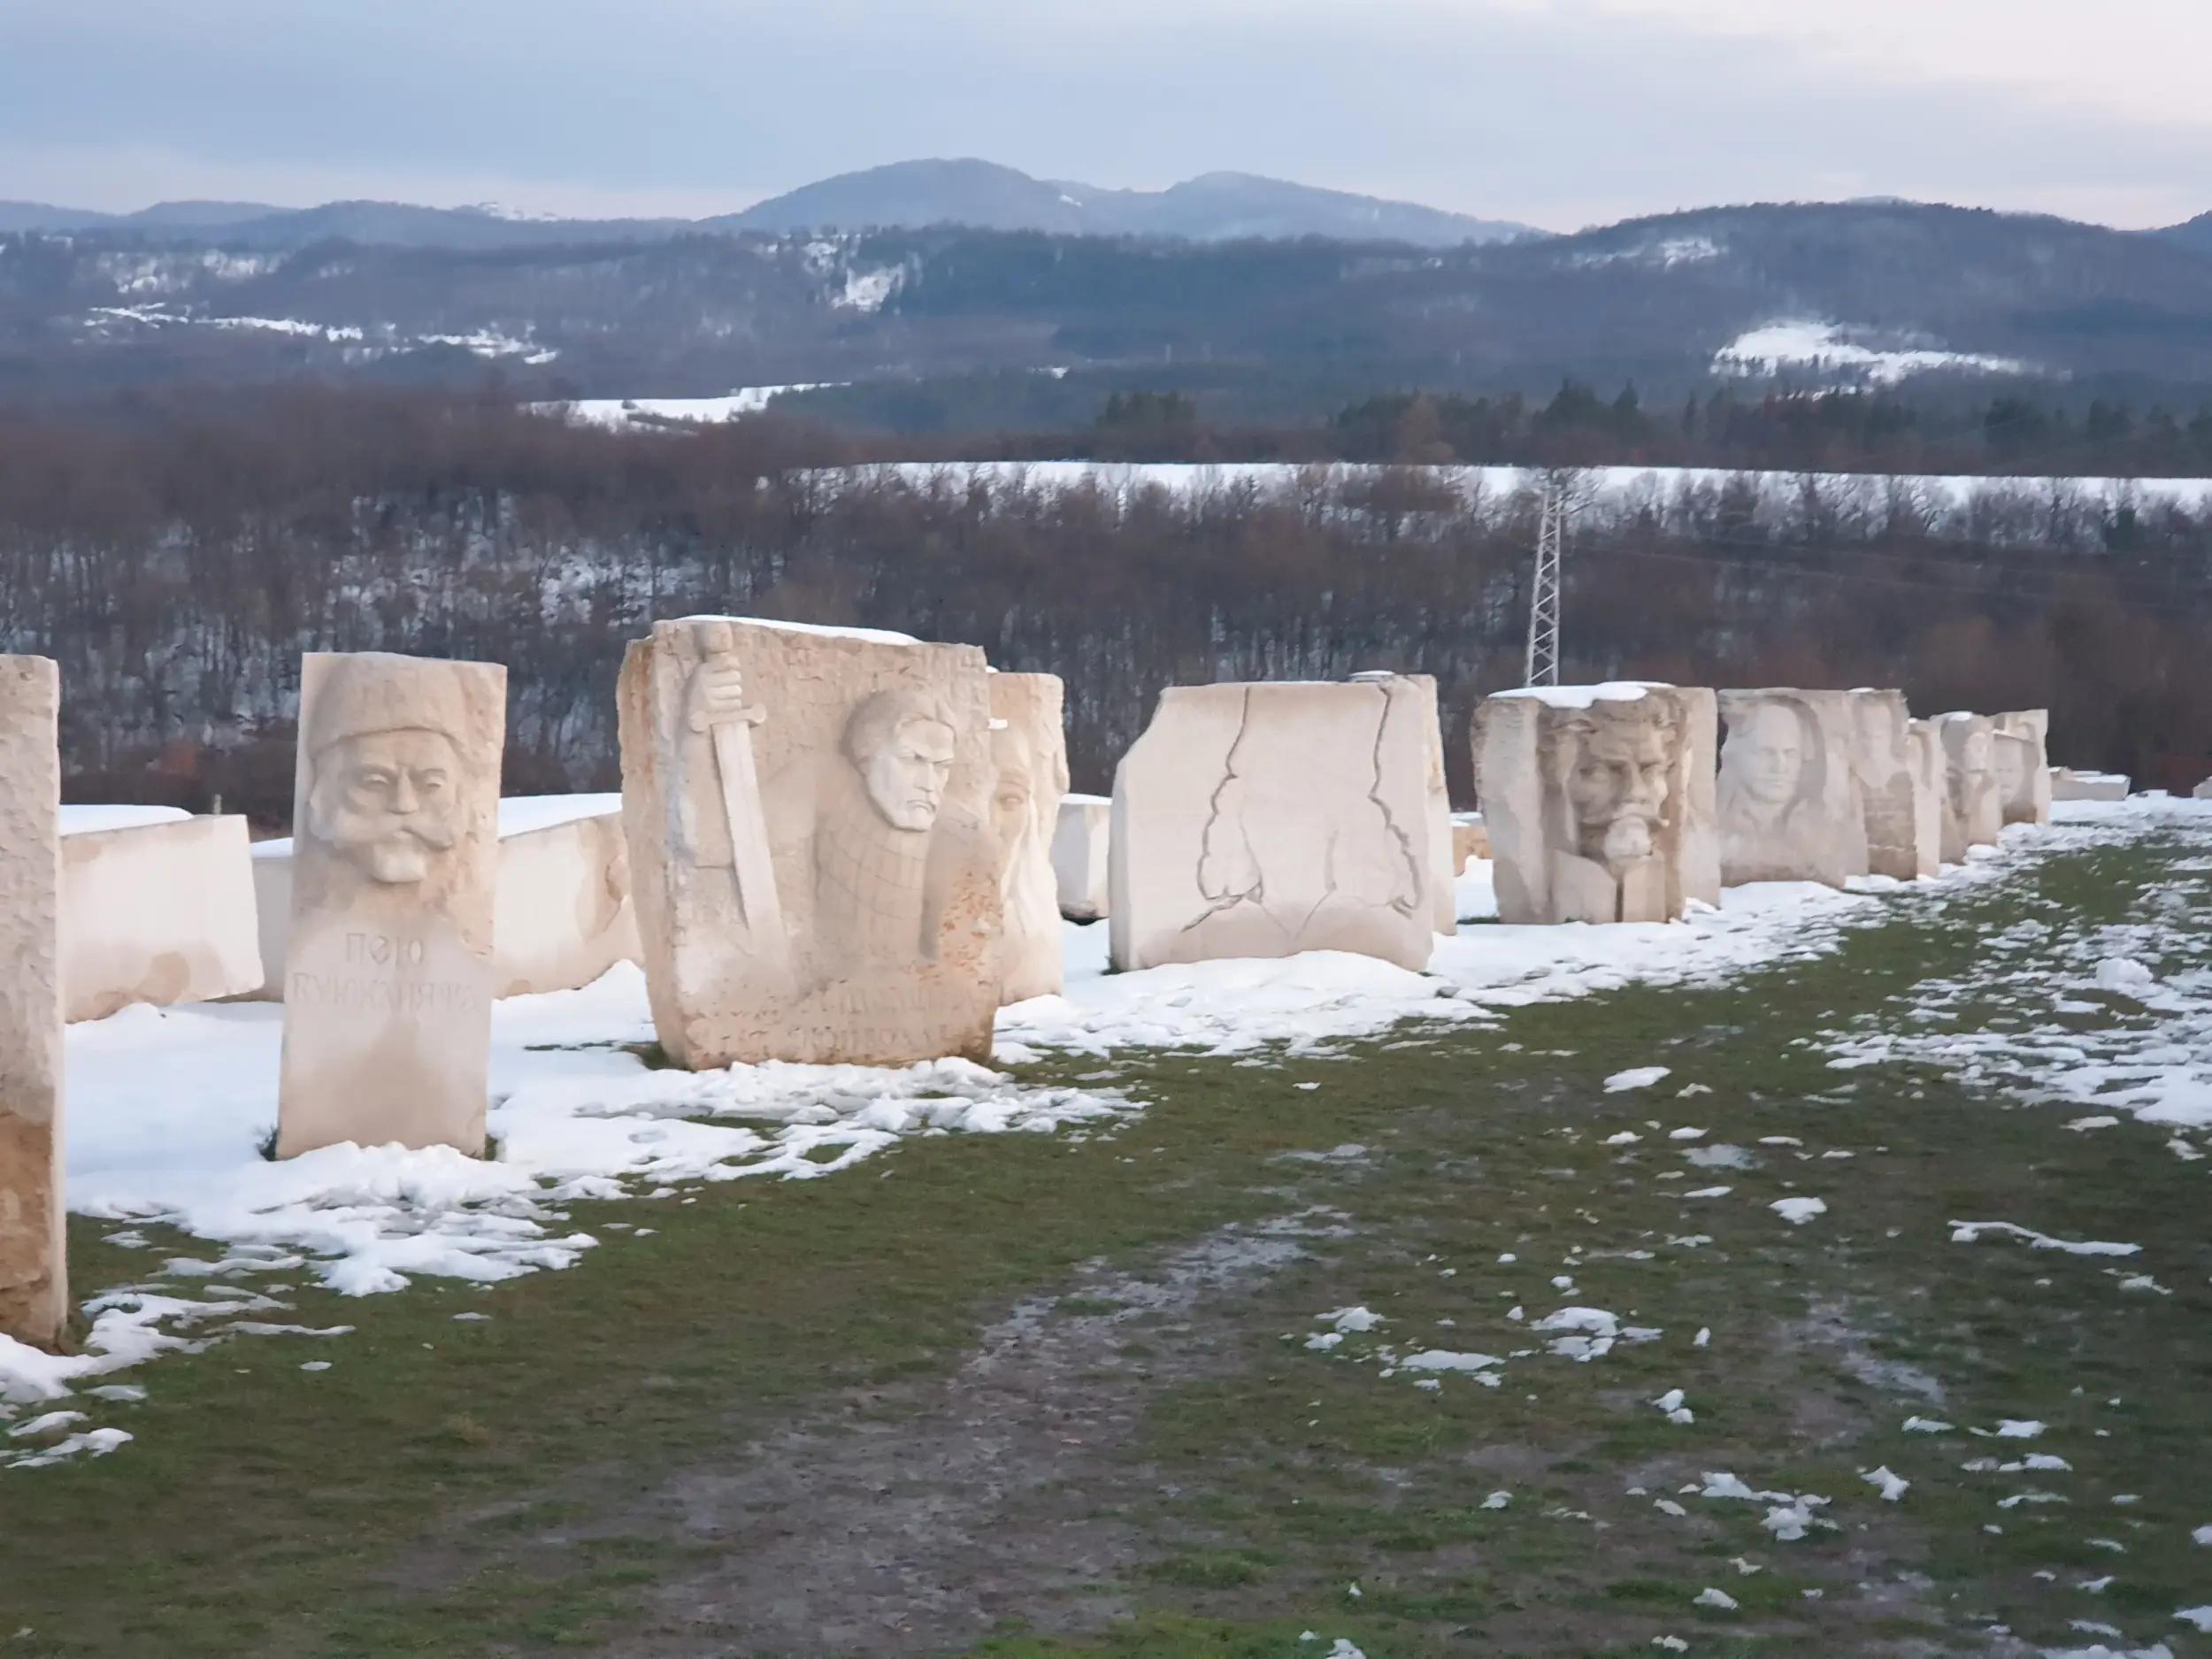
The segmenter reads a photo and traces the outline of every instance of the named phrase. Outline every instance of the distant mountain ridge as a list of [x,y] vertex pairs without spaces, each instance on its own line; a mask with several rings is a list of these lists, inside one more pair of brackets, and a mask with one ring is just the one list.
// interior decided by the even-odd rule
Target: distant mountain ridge
[[1125,234],[1176,237],[1194,241],[1324,238],[1443,246],[1493,242],[1540,233],[1527,226],[1235,172],[1208,173],[1158,191],[1106,188],[1074,181],[1041,180],[1013,168],[974,158],[908,161],[833,176],[709,223],[768,231],[921,227],[942,224],[1071,234]]
[[[803,395],[805,403],[913,430],[1089,420],[1111,389],[1171,388],[1218,397],[1209,410],[1275,419],[1396,387],[1552,396],[1564,378],[1671,401],[1729,386],[1924,388],[1930,396],[2033,382],[2193,411],[2212,403],[2212,250],[2176,234],[2124,231],[2046,217],[1916,204],[1753,204],[1653,217],[1573,234],[1444,247],[1316,236],[1179,241],[959,226],[773,231],[701,221],[537,224],[490,211],[339,204],[279,219],[301,246],[146,225],[0,238],[0,401],[123,386],[341,376],[404,384],[480,382],[494,368],[519,397],[726,397],[736,388],[850,384]],[[1080,188],[986,173],[973,180],[1020,205],[1049,189],[1055,211],[1087,208]],[[414,236],[422,215],[474,242],[424,246],[366,235]],[[1266,204],[1230,181],[1240,213]]]
[[1010,167],[975,159],[904,161],[818,180],[734,213],[702,219],[582,219],[509,215],[489,207],[438,208],[356,199],[290,210],[254,204],[173,202],[123,214],[0,200],[0,232],[190,233],[220,244],[277,251],[334,239],[363,243],[477,250],[586,242],[656,241],[685,234],[962,226],[974,228],[1071,234],[1159,236],[1201,242],[1316,237],[1441,247],[1492,242],[1540,234],[1529,227],[1245,173],[1212,172],[1156,192],[1041,180]]

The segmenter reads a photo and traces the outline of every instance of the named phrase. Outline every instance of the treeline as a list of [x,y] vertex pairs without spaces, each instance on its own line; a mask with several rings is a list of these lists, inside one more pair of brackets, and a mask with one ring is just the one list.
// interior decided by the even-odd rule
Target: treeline
[[999,452],[1039,457],[1074,454],[1103,460],[1209,461],[1256,458],[1410,465],[1687,467],[1901,474],[2066,475],[2129,478],[2212,475],[2212,402],[2188,412],[2094,398],[2081,407],[2014,394],[1979,403],[1920,403],[1878,391],[1772,392],[1747,397],[1726,387],[1663,407],[1647,406],[1632,383],[1608,396],[1569,380],[1547,401],[1409,391],[1377,395],[1347,405],[1323,424],[1225,425],[1206,419],[1195,397],[1171,390],[1132,389],[1110,394],[1087,434],[1028,434],[998,441]]
[[[614,787],[613,684],[622,647],[653,618],[711,610],[879,626],[980,644],[998,665],[1064,677],[1076,787],[1101,790],[1164,685],[1243,678],[1337,678],[1377,666],[1435,673],[1442,684],[1455,787],[1466,790],[1465,725],[1479,695],[1519,680],[1535,503],[1528,493],[1471,492],[1418,469],[1294,472],[1275,487],[1233,477],[1190,489],[1044,487],[1018,472],[821,467],[837,443],[778,421],[747,421],[681,439],[580,430],[488,400],[299,391],[99,425],[0,416],[0,643],[60,659],[72,797],[226,803],[276,823],[288,814],[300,651],[377,649],[502,661],[511,667],[508,792]],[[2212,614],[2212,525],[2170,507],[2140,541],[2113,535],[2110,505],[2018,490],[2018,512],[1975,538],[1973,512],[1936,523],[1902,489],[1768,497],[1736,480],[1615,506],[1579,525],[1568,557],[1567,673],[1707,684],[1902,685],[1917,710],[2050,705],[2056,758],[2189,783],[2212,768],[2212,681],[2201,660]]]

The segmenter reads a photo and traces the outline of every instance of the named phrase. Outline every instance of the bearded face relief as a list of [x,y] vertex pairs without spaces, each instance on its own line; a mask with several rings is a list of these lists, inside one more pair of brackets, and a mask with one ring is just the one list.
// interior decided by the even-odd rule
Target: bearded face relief
[[2027,786],[2028,764],[2028,744],[2024,739],[1999,735],[1990,740],[1993,752],[1993,765],[2001,797],[2008,803],[2023,795]]
[[418,729],[399,729],[344,737],[317,755],[310,799],[311,833],[378,884],[402,885],[420,882],[430,873],[439,855],[449,850],[459,838],[459,757],[450,739],[442,733]]
[[1665,735],[1646,721],[1606,721],[1588,722],[1575,736],[1563,785],[1576,829],[1577,850],[1584,856],[1615,866],[1652,856],[1666,811],[1668,756]]

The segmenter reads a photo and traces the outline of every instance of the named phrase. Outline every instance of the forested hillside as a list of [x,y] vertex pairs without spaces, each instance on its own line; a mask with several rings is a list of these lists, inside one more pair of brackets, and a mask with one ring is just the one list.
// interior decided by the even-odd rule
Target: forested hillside
[[[1229,678],[1333,678],[1375,666],[1431,672],[1441,680],[1455,787],[1467,789],[1463,731],[1476,696],[1518,680],[1533,505],[1526,495],[1466,496],[1417,469],[1298,473],[1274,491],[1247,483],[1186,491],[1045,488],[1013,477],[819,470],[836,445],[768,419],[679,441],[569,427],[488,401],[303,392],[136,426],[0,416],[0,625],[7,649],[58,657],[76,797],[226,800],[275,821],[288,810],[297,655],[306,649],[390,649],[510,664],[510,793],[614,784],[613,680],[622,646],[652,618],[712,609],[888,627],[982,645],[999,666],[1063,674],[1078,787],[1101,788],[1164,685]],[[2072,493],[1998,483],[1964,515],[1933,520],[1907,491],[1805,489],[1778,507],[1724,480],[1578,527],[1569,560],[1567,675],[1724,684],[1902,685],[1920,710],[2051,705],[2055,757],[2186,782],[2212,769],[2212,522],[2175,506],[2145,522]]]

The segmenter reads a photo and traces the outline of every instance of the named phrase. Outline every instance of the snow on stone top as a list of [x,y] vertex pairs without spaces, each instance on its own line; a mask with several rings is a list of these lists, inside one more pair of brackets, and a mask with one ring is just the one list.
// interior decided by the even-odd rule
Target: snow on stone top
[[540,795],[501,798],[498,809],[498,832],[502,838],[546,829],[582,819],[619,814],[623,801],[619,792]]
[[678,618],[686,622],[722,621],[826,637],[838,637],[885,644],[918,644],[923,642],[912,635],[887,630],[813,624],[780,619],[742,616],[703,614]]
[[85,804],[60,806],[58,829],[62,835],[134,828],[186,819],[192,815],[175,807],[128,804]]
[[1064,803],[1074,803],[1083,805],[1110,805],[1110,796],[1071,792],[1067,792],[1061,797]]
[[1530,697],[1558,709],[1586,709],[1598,701],[1630,702],[1641,699],[1648,690],[1671,688],[1662,682],[1604,682],[1592,685],[1528,687],[1504,690],[1492,695],[1496,697]]

